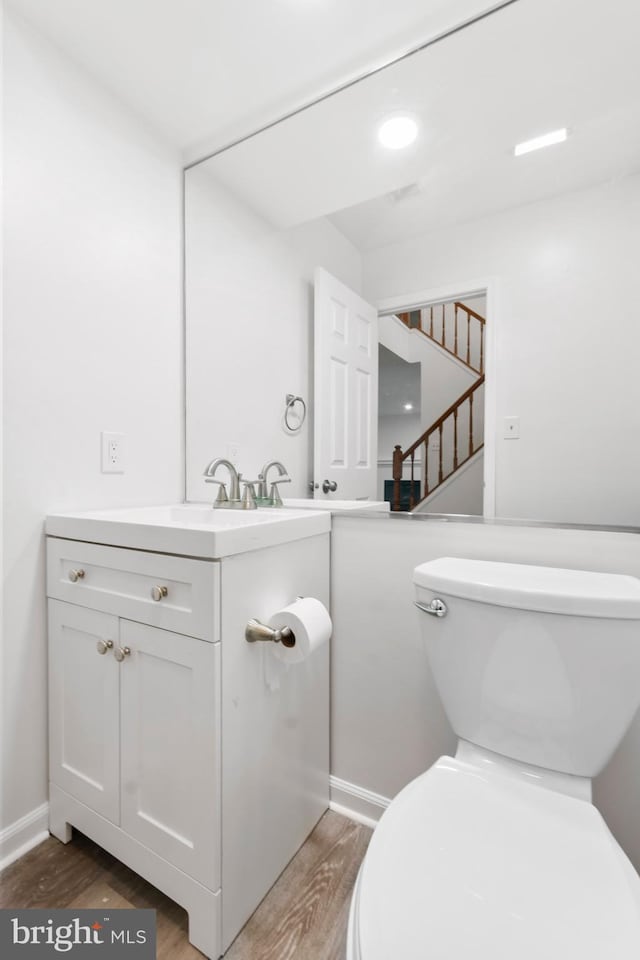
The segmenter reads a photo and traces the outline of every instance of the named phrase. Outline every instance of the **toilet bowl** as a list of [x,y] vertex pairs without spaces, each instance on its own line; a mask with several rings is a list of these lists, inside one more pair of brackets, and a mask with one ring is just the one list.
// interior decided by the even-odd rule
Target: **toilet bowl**
[[640,582],[633,577],[445,558],[419,566],[414,573],[420,622],[436,684],[459,741],[455,758],[443,757],[399,793],[380,819],[361,868],[351,902],[347,960],[541,960],[636,960],[640,955],[640,879],[591,801],[591,779],[604,766],[627,729],[640,702]]

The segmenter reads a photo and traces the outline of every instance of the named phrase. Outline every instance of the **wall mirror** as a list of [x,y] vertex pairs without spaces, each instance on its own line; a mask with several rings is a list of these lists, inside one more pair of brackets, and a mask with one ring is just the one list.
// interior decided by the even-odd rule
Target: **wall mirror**
[[[309,485],[326,477],[314,458],[314,439],[327,430],[328,409],[356,414],[354,460],[373,460],[366,495],[380,499],[391,476],[394,447],[404,454],[433,423],[437,427],[403,463],[403,507],[435,485],[457,459],[458,500],[441,487],[423,507],[442,512],[606,525],[640,525],[640,391],[637,373],[640,351],[636,280],[640,232],[640,91],[632,0],[616,0],[605,8],[572,0],[518,0],[185,171],[187,500],[211,500],[201,472],[216,455],[236,460],[245,476],[253,480],[266,460],[282,460],[292,479],[287,493],[295,499],[310,496]],[[347,405],[339,374],[329,372],[323,401],[313,401],[322,374],[314,374],[317,269],[355,296],[353,311],[362,352],[369,336],[360,302],[373,307],[376,331],[375,368],[362,375]],[[404,116],[416,123],[417,137],[404,149],[388,149],[378,139],[382,123]],[[288,430],[283,418],[287,393],[305,398],[309,414],[298,429]],[[515,156],[516,145],[565,128],[565,142]],[[476,403],[459,406],[438,428],[437,418],[470,390]],[[339,462],[345,434],[340,423],[328,440]],[[375,416],[377,427],[372,447],[365,438],[367,423]],[[338,486],[335,497],[364,495]],[[334,311],[329,326],[348,322]]]

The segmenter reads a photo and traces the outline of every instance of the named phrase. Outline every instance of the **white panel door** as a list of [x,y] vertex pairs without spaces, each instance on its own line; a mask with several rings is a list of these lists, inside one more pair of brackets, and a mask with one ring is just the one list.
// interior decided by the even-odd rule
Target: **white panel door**
[[112,651],[118,645],[118,617],[51,599],[49,606],[50,779],[63,790],[115,824],[119,824],[119,668]]
[[219,765],[219,686],[220,678],[219,645],[121,619],[120,632],[122,648],[131,650],[121,663],[121,731],[122,827],[127,833],[213,891],[220,886],[219,866],[220,830]]
[[315,268],[314,400],[314,494],[315,498],[352,499],[375,498],[377,465],[378,351],[378,322],[376,309],[322,268]]

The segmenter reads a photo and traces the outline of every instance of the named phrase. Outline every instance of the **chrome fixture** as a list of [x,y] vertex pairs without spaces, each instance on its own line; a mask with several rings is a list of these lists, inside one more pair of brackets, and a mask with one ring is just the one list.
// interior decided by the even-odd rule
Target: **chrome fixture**
[[444,617],[447,613],[447,606],[440,598],[433,598],[428,606],[417,601],[414,601],[416,607],[426,613],[438,617]]
[[[284,422],[286,427],[289,432],[294,433],[298,432],[301,428],[306,418],[307,409],[306,404],[303,398],[290,393],[285,395],[285,403]],[[295,404],[301,404],[302,412],[297,414],[298,418],[298,422],[292,424],[289,418],[290,414],[295,410]]]
[[[278,484],[291,482],[291,478],[288,475],[286,469],[282,463],[278,461],[272,461],[265,464],[259,474],[259,483],[257,495],[257,503],[265,506],[282,507],[283,503],[278,488]],[[278,472],[279,478],[271,482],[268,494],[267,492],[268,488],[267,476],[271,468],[276,468]]]
[[115,658],[118,662],[122,662],[127,657],[131,655],[131,649],[127,646],[119,647],[115,650],[114,654]]
[[289,627],[285,627],[281,629],[276,629],[262,623],[256,619],[250,619],[247,624],[245,630],[245,640],[250,643],[261,641],[273,642],[277,643],[281,642],[285,647],[292,648],[296,644],[295,636]]
[[105,640],[99,639],[96,644],[97,652],[101,655],[105,655],[109,649],[112,649],[114,645],[112,640]]
[[322,484],[322,491],[326,494],[330,492],[335,492],[337,489],[337,481],[330,481],[327,479],[325,479]]
[[154,585],[151,589],[151,596],[154,601],[160,601],[168,595],[168,589],[166,586]]
[[[214,508],[237,509],[253,509],[256,504],[245,503],[240,494],[240,477],[234,465],[228,460],[223,458],[218,458],[211,461],[207,466],[204,472],[205,482],[218,484],[220,488],[213,506]],[[221,466],[225,466],[229,472],[230,486],[228,495],[225,483],[215,478],[216,471]]]
[[83,579],[85,575],[85,571],[82,569],[73,569],[69,571],[68,577],[71,582],[76,583],[79,579]]

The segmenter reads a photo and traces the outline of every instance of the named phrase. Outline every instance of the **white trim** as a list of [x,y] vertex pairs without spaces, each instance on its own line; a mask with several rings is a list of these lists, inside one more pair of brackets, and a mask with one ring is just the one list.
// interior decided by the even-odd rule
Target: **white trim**
[[389,806],[391,800],[388,798],[333,776],[330,776],[330,809],[354,821],[372,828],[376,826],[385,809]]
[[43,841],[49,838],[48,823],[49,804],[44,803],[0,832],[0,871],[21,857]]
[[494,277],[455,283],[451,282],[442,286],[383,299],[377,302],[378,314],[405,312],[428,303],[449,301],[454,298],[460,300],[474,296],[486,295],[486,335],[484,355],[485,381],[484,462],[484,481],[483,514],[484,518],[494,518],[496,514],[496,446],[497,424],[497,331],[500,320],[501,302],[499,281]]

